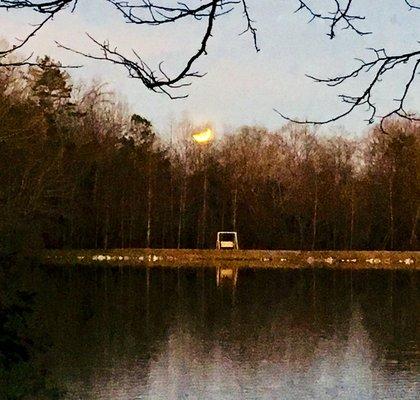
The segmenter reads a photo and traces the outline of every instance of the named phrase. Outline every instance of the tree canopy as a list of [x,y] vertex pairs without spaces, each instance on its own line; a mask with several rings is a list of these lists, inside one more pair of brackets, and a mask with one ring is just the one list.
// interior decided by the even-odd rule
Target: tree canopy
[[308,127],[290,124],[279,130],[269,131],[263,127],[247,126],[227,132],[221,139],[202,149],[190,139],[195,127],[189,120],[182,120],[172,125],[173,140],[169,143],[163,141],[145,116],[129,114],[99,83],[81,90],[71,84],[68,75],[47,58],[27,71],[0,70],[0,113],[2,120],[0,134],[0,248],[10,251],[20,246],[59,248],[164,247],[213,248],[217,230],[238,230],[241,248],[303,249],[418,249],[420,127],[418,123],[394,120],[388,126],[389,135],[384,135],[376,125],[367,136],[357,139],[344,136],[323,137]]

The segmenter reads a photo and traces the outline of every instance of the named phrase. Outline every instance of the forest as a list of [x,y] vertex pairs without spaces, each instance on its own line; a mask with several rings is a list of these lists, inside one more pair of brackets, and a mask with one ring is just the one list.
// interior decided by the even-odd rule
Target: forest
[[420,147],[420,122],[394,119],[387,121],[386,132],[374,124],[364,137],[344,133],[321,134],[309,126],[290,123],[274,131],[258,126],[244,126],[218,136],[211,144],[200,146],[190,138],[199,128],[186,118],[180,118],[159,135],[146,117],[132,113],[101,83],[75,85],[66,71],[46,56],[35,66],[24,68],[4,67],[0,71],[0,247],[8,251],[24,248],[108,248],[145,247],[168,248],[214,248],[216,232],[222,230],[238,230],[240,248],[283,249],[360,249],[418,250]]

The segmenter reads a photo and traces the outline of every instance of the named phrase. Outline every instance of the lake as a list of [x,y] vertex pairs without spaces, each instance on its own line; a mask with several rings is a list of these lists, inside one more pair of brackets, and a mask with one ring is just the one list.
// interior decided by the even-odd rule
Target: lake
[[213,269],[114,268],[100,266],[66,267],[44,266],[24,278],[25,290],[35,292],[28,330],[35,339],[46,343],[32,361],[48,378],[48,384],[59,387],[65,400],[188,399],[402,399],[418,399],[420,366],[416,332],[418,309],[418,271],[347,271],[316,269],[286,270],[247,269],[220,271]]

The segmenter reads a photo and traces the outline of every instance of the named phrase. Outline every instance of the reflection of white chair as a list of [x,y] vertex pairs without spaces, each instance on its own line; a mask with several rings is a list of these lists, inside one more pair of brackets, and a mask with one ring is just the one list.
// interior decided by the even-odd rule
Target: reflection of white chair
[[232,250],[237,249],[239,248],[238,243],[237,232],[218,232],[217,234],[216,249],[221,250]]
[[220,286],[223,282],[230,283],[231,283],[233,287],[236,287],[238,274],[238,268],[232,267],[218,267],[216,271],[216,278],[217,286]]

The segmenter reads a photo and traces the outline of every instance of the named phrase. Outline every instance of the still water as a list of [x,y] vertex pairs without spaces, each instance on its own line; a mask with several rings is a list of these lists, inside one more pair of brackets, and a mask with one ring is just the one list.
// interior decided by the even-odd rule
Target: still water
[[151,269],[86,267],[44,267],[27,282],[36,292],[33,308],[34,332],[49,343],[40,358],[49,380],[62,389],[65,400],[188,399],[358,399],[419,399],[419,353],[416,328],[418,309],[418,272],[378,271],[335,271],[319,269],[285,270],[264,270],[242,269],[217,276],[216,269]]

